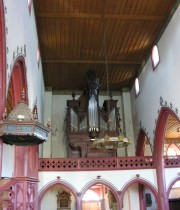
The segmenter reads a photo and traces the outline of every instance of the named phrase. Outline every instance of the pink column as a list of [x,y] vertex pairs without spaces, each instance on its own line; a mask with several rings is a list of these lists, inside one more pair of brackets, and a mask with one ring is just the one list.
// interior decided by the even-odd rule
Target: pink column
[[39,147],[37,146],[29,146],[29,150],[28,163],[28,176],[31,177],[38,178],[38,159],[39,159],[38,155]]
[[0,177],[1,179],[2,171],[2,163],[3,149],[3,142],[0,138]]
[[15,157],[14,172],[14,177],[19,177],[26,176],[27,174],[28,156],[27,158],[28,153],[28,149],[27,146],[15,146]]
[[138,184],[139,192],[139,202],[140,210],[145,210],[146,208],[145,209],[144,196],[144,186],[142,184]]
[[167,197],[166,186],[166,182],[164,168],[163,150],[164,144],[164,136],[165,128],[168,116],[170,115],[172,111],[167,108],[163,108],[160,113],[159,116],[156,129],[154,147],[154,159],[156,166],[157,179],[158,191],[158,210],[169,210],[168,195]]

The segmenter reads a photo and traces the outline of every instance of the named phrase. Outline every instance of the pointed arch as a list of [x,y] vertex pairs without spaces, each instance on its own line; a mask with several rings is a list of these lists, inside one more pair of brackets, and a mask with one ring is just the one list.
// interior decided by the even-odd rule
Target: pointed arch
[[11,85],[12,97],[12,107],[15,107],[17,103],[21,101],[21,95],[24,89],[26,95],[25,99],[27,104],[28,100],[28,96],[27,83],[26,71],[25,60],[23,56],[18,56],[15,61],[13,66],[11,74],[9,84],[9,88]]
[[60,179],[56,180],[55,180],[48,183],[44,186],[43,187],[40,191],[38,197],[38,205],[39,205],[38,209],[40,210],[41,208],[41,203],[44,196],[47,191],[51,188],[55,186],[61,185],[62,186],[66,188],[70,191],[71,191],[75,198],[77,202],[77,209],[80,209],[79,203],[78,200],[79,202],[78,194],[77,190],[70,184],[69,183],[64,181]]
[[168,198],[170,193],[170,192],[174,184],[178,181],[180,181],[180,177],[176,177],[173,181],[172,180],[169,186],[168,187],[167,192]]
[[177,119],[178,122],[179,120],[179,119],[175,112],[168,107],[164,106],[166,107],[162,107],[159,113],[155,131],[154,146],[154,160],[156,164],[157,175],[158,193],[158,209],[164,209],[169,210],[168,196],[167,195],[165,181],[164,163],[163,158],[163,150],[165,139],[164,137],[165,135],[166,124],[168,119],[169,115],[171,115]]
[[170,143],[167,149],[167,153],[166,151],[167,154],[165,155],[169,156],[172,156],[172,154],[170,155],[171,154],[169,153],[173,153],[169,151],[172,150],[174,154],[173,155],[173,156],[180,155],[180,150],[179,146],[175,143]]
[[[150,189],[154,196],[156,204],[158,199],[158,195],[157,191],[153,185],[152,187],[152,184],[145,180],[138,177],[139,178],[134,179],[130,181],[126,184],[124,186],[122,189],[120,196],[121,204],[123,201],[124,196],[125,192],[129,189],[128,188],[135,184],[141,185],[145,186]],[[140,204],[141,206],[141,203]]]
[[[144,130],[141,128],[139,132],[137,144],[136,149],[136,156],[144,156],[145,154],[145,146],[147,140],[149,144],[150,145],[149,139],[148,138]],[[151,151],[152,154],[152,150],[151,145],[150,147]]]
[[84,186],[84,187],[81,191],[81,195],[80,200],[81,198],[81,205],[82,203],[82,199],[87,190],[93,186],[99,184],[103,185],[109,188],[113,193],[117,201],[118,207],[118,209],[121,209],[120,201],[119,198],[118,191],[115,187],[114,185],[107,181],[102,179],[95,179],[97,180],[93,180],[86,184],[86,186]]

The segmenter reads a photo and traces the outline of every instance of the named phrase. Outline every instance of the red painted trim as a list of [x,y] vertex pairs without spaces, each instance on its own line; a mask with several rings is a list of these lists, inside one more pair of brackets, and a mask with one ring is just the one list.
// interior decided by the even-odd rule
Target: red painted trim
[[167,120],[169,115],[172,115],[179,121],[178,117],[176,115],[172,110],[167,107],[162,107],[160,112],[159,115],[156,127],[155,135],[154,148],[154,161],[159,164],[156,164],[157,177],[158,193],[158,209],[162,210],[163,209],[169,210],[168,196],[167,195],[166,190],[164,166],[163,153],[164,149],[164,136],[166,124]]
[[134,170],[141,169],[150,169],[155,168],[155,166],[154,161],[152,156],[138,157],[140,156],[136,157],[132,156],[134,157],[128,157],[102,158],[51,158],[39,158],[39,171],[87,171],[92,170],[90,171],[105,170],[125,170],[136,169]]
[[178,178],[174,178],[176,179],[172,181],[168,188],[167,193],[169,199],[169,195],[172,188],[174,184],[178,181],[180,181],[180,177],[176,177]]
[[6,50],[5,33],[5,21],[4,12],[3,7],[4,9],[3,1],[4,0],[0,1],[0,79],[1,77],[0,84],[0,99],[1,97],[0,104],[0,119],[2,119],[2,114],[4,111],[5,106],[6,88]]
[[118,210],[121,210],[121,202],[119,198],[118,190],[111,184],[105,180],[97,179],[95,180],[94,180],[86,184],[86,185],[81,191],[81,207],[82,205],[82,199],[87,190],[93,186],[97,184],[101,184],[105,186],[106,187],[107,187],[111,190],[115,197],[118,205],[117,204]]
[[145,136],[146,136],[145,132],[141,129],[139,133],[138,138],[136,149],[136,156],[144,156],[144,148],[145,150],[144,146]]
[[47,191],[51,188],[55,186],[61,185],[69,190],[74,196],[77,202],[77,209],[79,210],[81,209],[79,199],[77,190],[71,185],[68,183],[62,180],[58,179],[59,180],[56,180],[52,182],[49,183],[43,187],[39,193],[38,198],[38,205],[39,205],[38,209],[41,210],[41,203],[44,196]]
[[23,56],[21,55],[22,56],[18,56],[15,61],[12,70],[10,80],[12,88],[13,96],[12,94],[13,100],[13,106],[15,107],[17,103],[21,101],[21,96],[23,89],[25,92],[26,96],[25,100],[27,104],[28,100],[28,95],[27,84],[26,69],[25,60]]
[[[6,50],[5,33],[5,21],[4,12],[3,8],[4,8],[3,0],[1,0],[0,3],[0,100],[0,120],[2,119],[2,115],[4,111],[5,107],[6,87]],[[1,179],[2,169],[2,161],[3,147],[3,143],[0,139],[0,177]]]
[[147,210],[145,209],[144,196],[144,185],[140,184],[138,185],[139,193],[139,200],[140,210]]
[[[146,134],[143,129],[140,129],[137,142],[136,151],[136,156],[144,156],[145,148],[145,140],[146,138],[149,143],[150,144],[149,140]],[[151,147],[151,151],[152,153],[152,149]]]

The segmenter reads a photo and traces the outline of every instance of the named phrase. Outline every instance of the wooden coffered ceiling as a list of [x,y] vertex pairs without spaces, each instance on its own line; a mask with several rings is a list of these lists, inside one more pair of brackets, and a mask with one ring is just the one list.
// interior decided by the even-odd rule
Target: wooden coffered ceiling
[[159,38],[165,28],[173,13],[179,4],[177,0],[34,0],[35,13],[41,54],[45,85],[47,87],[52,87],[53,91],[72,90],[82,90],[86,74],[89,69],[95,69],[101,85],[101,90],[107,90],[106,59],[107,57],[107,62],[109,77],[108,81],[110,90],[115,91],[119,91],[123,88],[131,88],[134,82],[135,77],[138,76],[143,66],[150,54],[153,45]]

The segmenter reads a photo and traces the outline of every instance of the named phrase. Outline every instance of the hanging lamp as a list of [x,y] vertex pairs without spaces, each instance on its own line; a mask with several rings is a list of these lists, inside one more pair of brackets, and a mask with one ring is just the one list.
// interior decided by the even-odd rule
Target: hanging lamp
[[[115,149],[119,148],[126,147],[130,144],[131,144],[131,140],[126,137],[123,135],[120,127],[120,123],[121,119],[120,118],[119,111],[117,111],[118,113],[118,117],[117,121],[118,125],[117,126],[118,130],[117,135],[113,136],[109,136],[106,132],[105,135],[102,137],[100,137],[96,136],[95,138],[91,138],[92,142],[92,148],[103,149]],[[107,122],[109,126],[112,122],[112,120],[110,114],[110,100],[112,100],[112,93],[109,88],[109,76],[108,59],[106,41],[106,30],[107,30],[104,14],[102,15],[103,25],[103,43],[105,59],[105,64],[106,82],[106,88],[108,99],[107,101],[106,99],[107,104],[106,104],[108,116],[107,117]]]

